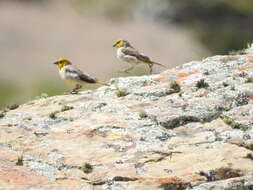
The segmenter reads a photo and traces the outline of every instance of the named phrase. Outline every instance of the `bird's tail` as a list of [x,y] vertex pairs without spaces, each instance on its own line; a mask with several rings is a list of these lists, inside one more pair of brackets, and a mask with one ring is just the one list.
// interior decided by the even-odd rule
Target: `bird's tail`
[[166,66],[162,64],[155,62],[154,63],[153,61],[149,63],[153,64],[158,65],[162,67],[166,68]]

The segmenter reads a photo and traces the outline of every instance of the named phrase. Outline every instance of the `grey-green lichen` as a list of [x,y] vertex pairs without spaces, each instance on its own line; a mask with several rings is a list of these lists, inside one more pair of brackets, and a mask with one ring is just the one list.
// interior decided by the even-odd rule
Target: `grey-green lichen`
[[51,119],[55,119],[58,117],[56,115],[61,112],[64,112],[75,108],[73,106],[69,106],[65,105],[61,108],[61,110],[54,111],[49,114],[49,116]]
[[252,83],[253,81],[253,77],[247,77],[245,81],[245,83]]
[[24,121],[28,121],[32,120],[32,117],[30,116],[25,117],[23,119]]
[[200,171],[199,175],[204,176],[206,177],[206,181],[212,181],[223,180],[236,177],[239,177],[243,175],[243,172],[239,169],[235,169],[228,167],[223,167],[219,168],[216,168],[218,169],[207,171],[209,172]]
[[73,106],[69,106],[65,105],[61,108],[61,112],[67,111],[73,109],[75,108]]
[[222,118],[223,122],[235,129],[239,129],[245,131],[249,128],[248,127],[242,124],[235,121],[231,118],[225,115],[221,115],[221,120]]
[[148,115],[145,110],[140,110],[139,113],[139,117],[142,118],[147,118],[148,116]]
[[249,144],[246,143],[241,145],[245,148],[253,151],[253,143],[249,143]]
[[84,162],[80,168],[83,172],[87,174],[92,172],[93,170],[93,166],[90,164],[86,162],[85,163]]
[[171,119],[165,122],[160,122],[160,126],[161,125],[166,128],[172,129],[181,125],[186,124],[190,122],[195,122],[200,121],[200,119],[196,117],[190,116],[179,116],[181,117],[177,117],[173,119]]
[[122,97],[128,95],[127,90],[123,88],[120,88],[116,89],[115,93],[117,97]]

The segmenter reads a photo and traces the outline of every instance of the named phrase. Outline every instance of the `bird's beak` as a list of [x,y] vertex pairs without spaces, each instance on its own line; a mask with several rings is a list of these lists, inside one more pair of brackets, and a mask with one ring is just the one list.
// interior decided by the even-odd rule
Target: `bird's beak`
[[114,44],[113,47],[116,47],[116,44]]
[[57,66],[58,62],[58,61],[57,61],[52,64],[56,64]]

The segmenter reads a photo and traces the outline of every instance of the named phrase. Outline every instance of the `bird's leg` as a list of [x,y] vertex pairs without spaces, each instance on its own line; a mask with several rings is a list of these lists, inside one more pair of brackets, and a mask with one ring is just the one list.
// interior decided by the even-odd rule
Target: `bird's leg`
[[82,87],[82,85],[78,84],[77,85],[77,90],[81,89]]
[[130,66],[130,67],[122,71],[122,72],[126,73],[130,73],[128,72],[134,69],[134,66]]
[[76,87],[69,93],[74,94],[78,94],[78,90],[82,88],[82,85],[78,84],[76,84]]
[[153,68],[153,64],[148,64],[150,70],[150,74],[152,74]]
[[78,91],[76,87],[70,91],[70,94],[78,94]]

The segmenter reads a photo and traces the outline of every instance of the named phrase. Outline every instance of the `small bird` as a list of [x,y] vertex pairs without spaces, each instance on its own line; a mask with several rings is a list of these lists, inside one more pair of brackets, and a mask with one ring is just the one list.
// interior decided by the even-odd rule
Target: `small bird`
[[58,68],[60,77],[64,80],[66,84],[71,85],[75,85],[75,88],[70,92],[73,93],[78,93],[78,90],[82,88],[84,84],[91,83],[97,83],[102,84],[104,83],[100,83],[97,79],[93,78],[86,74],[85,74],[80,70],[73,65],[69,60],[63,59],[62,58],[53,63],[56,64]]
[[116,40],[113,46],[117,48],[117,58],[121,61],[130,64],[131,66],[122,72],[127,72],[135,68],[133,67],[139,64],[146,64],[148,65],[150,69],[150,73],[152,73],[153,67],[154,64],[159,65],[163,67],[165,67],[165,66],[159,63],[153,61],[148,57],[140,53],[126,40],[123,40],[119,39],[121,40]]

